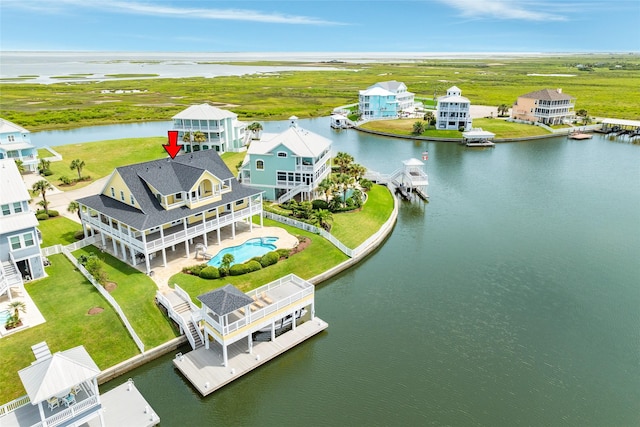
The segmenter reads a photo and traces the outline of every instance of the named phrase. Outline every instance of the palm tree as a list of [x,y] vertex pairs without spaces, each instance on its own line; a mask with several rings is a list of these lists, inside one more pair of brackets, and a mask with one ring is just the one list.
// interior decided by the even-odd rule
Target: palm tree
[[77,211],[78,218],[81,219],[80,205],[79,204],[77,201],[71,201],[68,206],[66,210],[72,213],[76,213]]
[[342,152],[338,152],[335,158],[334,159],[334,164],[336,164],[339,168],[339,172],[342,174],[346,172],[348,165],[352,163],[354,159],[353,156],[349,155],[348,153]]
[[247,129],[251,131],[253,135],[252,139],[259,139],[260,132],[263,130],[263,126],[259,123],[258,122],[254,122],[247,126]]
[[235,260],[235,258],[233,254],[229,253],[226,253],[222,258],[220,267],[226,270],[228,270],[231,265]]
[[417,122],[414,122],[412,132],[413,135],[420,135],[424,132],[425,128],[423,122],[419,121],[415,121]]
[[182,141],[185,142],[191,142],[192,139],[191,134],[190,132],[186,132],[183,134]]
[[33,184],[32,189],[32,193],[37,195],[41,195],[43,199],[43,206],[45,211],[48,215],[48,203],[46,199],[46,191],[53,190],[53,186],[49,182],[45,180],[39,180]]
[[47,160],[43,158],[42,160],[41,158],[38,166],[38,170],[40,174],[44,174],[45,171],[49,170],[50,166],[50,161]]
[[427,123],[427,129],[434,124],[435,120],[435,116],[433,112],[431,111],[427,111],[424,116],[424,119]]
[[347,173],[351,176],[357,181],[358,181],[363,177],[366,172],[366,168],[363,166],[359,164],[354,163],[348,166]]
[[329,195],[333,190],[335,186],[335,182],[329,177],[328,177],[324,179],[318,184],[317,191],[324,193],[325,197],[325,199],[328,203],[329,199]]
[[78,174],[78,181],[82,180],[81,172],[85,165],[85,162],[79,159],[76,159],[71,162],[70,167],[71,170],[77,170]]
[[506,116],[508,112],[509,108],[509,106],[508,105],[503,103],[504,104],[500,104],[497,108],[498,114],[500,116]]
[[23,174],[25,171],[24,165],[22,160],[18,159],[15,159],[15,162],[17,167],[20,174]]
[[8,306],[9,310],[13,310],[13,315],[11,320],[14,324],[18,324],[20,321],[19,312],[26,313],[26,305],[24,302],[20,301],[12,301],[12,302],[8,304]]
[[200,131],[196,131],[193,136],[194,138],[194,142],[202,143],[207,141],[207,139],[206,135],[202,132]]
[[311,218],[314,223],[318,225],[322,228],[328,231],[330,230],[330,226],[329,222],[333,220],[333,214],[328,210],[324,209],[320,209],[313,212]]

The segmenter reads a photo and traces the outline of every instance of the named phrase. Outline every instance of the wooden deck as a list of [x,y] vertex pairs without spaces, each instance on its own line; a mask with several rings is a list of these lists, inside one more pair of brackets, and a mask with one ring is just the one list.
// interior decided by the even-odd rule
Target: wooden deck
[[329,324],[316,317],[299,325],[293,330],[288,331],[277,337],[275,341],[261,342],[254,342],[251,355],[247,350],[247,340],[242,340],[233,344],[228,347],[228,366],[222,366],[222,351],[221,346],[214,342],[210,343],[210,350],[203,347],[183,355],[179,354],[173,360],[174,365],[192,384],[204,397],[211,393],[256,368],[310,338],[327,328]]

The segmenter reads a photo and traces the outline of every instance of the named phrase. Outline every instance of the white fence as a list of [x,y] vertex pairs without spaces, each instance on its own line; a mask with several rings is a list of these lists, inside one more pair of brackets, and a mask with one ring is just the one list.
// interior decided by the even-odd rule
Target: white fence
[[90,282],[109,303],[120,317],[123,323],[139,349],[141,353],[144,353],[144,345],[129,322],[126,316],[115,299],[105,290],[103,286],[98,283],[94,278],[78,261],[67,249],[66,247],[62,247],[61,251],[72,263]]
[[42,147],[54,155],[51,157],[46,157],[45,160],[50,161],[62,161],[63,159],[62,155],[61,155],[49,146]]

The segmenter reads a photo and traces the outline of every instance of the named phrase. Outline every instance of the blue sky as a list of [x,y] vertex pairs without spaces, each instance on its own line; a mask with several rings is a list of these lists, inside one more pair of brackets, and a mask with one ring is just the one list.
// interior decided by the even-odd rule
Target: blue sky
[[397,1],[393,0],[289,1],[267,0],[255,1],[121,0],[0,0],[0,50],[170,51],[175,52],[617,52],[640,51],[640,0],[429,0]]

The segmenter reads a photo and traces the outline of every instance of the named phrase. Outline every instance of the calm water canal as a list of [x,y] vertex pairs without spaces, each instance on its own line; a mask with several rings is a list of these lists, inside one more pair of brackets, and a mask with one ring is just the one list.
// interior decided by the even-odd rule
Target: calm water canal
[[[331,132],[327,119],[303,120],[301,126],[335,139],[335,150],[350,152],[360,164],[381,172],[393,172],[403,161],[429,150],[430,204],[402,203],[394,233],[380,249],[356,267],[316,288],[317,314],[331,325],[327,331],[203,400],[172,367],[170,354],[106,385],[111,388],[131,376],[167,426],[242,425],[398,425],[507,426],[519,425],[606,426],[640,426],[640,147],[595,136],[592,140],[578,141],[556,138],[534,142],[500,144],[493,149],[470,150],[451,143],[424,143],[375,137],[353,131]],[[266,130],[284,129],[285,123],[266,123]],[[152,123],[160,129],[152,135],[166,135],[167,124]],[[116,137],[132,136],[124,131]]]

